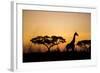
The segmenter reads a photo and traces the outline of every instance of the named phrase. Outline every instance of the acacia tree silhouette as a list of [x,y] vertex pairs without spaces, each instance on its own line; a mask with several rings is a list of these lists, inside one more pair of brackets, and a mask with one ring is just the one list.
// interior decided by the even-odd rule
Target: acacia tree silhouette
[[[87,47],[88,51],[91,51],[91,40],[80,40],[82,41],[78,41],[77,44],[77,45],[81,47],[82,48],[83,46],[85,50]],[[88,48],[87,46],[88,44]]]
[[77,44],[77,45],[82,46],[82,45],[86,45],[86,44],[91,46],[91,40],[80,40],[82,41],[78,41]]
[[61,43],[62,43],[66,42],[64,38],[60,36],[50,36],[52,37],[48,36],[38,36],[36,37],[31,39],[30,41],[35,44],[42,44],[48,48],[48,52],[50,52],[50,48]]

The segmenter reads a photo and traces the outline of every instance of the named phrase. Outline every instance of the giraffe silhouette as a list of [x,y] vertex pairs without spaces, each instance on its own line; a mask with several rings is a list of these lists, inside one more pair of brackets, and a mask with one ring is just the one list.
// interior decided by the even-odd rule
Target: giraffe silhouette
[[69,51],[70,48],[73,52],[74,51],[75,45],[75,40],[76,36],[79,36],[77,32],[75,32],[72,40],[69,44],[66,45],[66,49]]

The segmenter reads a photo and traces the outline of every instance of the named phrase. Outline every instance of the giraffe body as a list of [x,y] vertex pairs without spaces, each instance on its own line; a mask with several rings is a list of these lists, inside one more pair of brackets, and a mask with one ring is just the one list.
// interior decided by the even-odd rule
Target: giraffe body
[[66,45],[66,49],[69,51],[70,50],[74,51],[75,45],[75,39],[77,35],[78,37],[78,33],[76,32],[75,31],[72,41],[68,44]]

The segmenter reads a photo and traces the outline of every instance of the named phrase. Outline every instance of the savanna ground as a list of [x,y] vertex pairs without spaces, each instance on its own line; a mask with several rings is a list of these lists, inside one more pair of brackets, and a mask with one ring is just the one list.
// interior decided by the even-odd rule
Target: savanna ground
[[41,52],[35,52],[31,53],[33,52],[29,53],[23,53],[23,62],[39,62],[52,61],[63,61],[67,60],[65,61],[70,60],[80,60],[91,59],[91,51],[86,52],[88,51],[72,51],[60,52],[54,51],[56,52],[49,52],[41,53],[43,52],[39,53]]

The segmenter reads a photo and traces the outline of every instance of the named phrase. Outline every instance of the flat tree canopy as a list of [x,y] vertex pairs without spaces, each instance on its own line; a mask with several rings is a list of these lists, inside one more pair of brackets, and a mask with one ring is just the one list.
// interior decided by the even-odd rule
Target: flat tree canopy
[[48,52],[49,51],[51,50],[49,49],[55,45],[57,45],[61,43],[65,43],[66,42],[64,38],[60,36],[50,36],[52,37],[48,36],[39,36],[32,38],[30,41],[35,44],[42,44],[48,48]]

